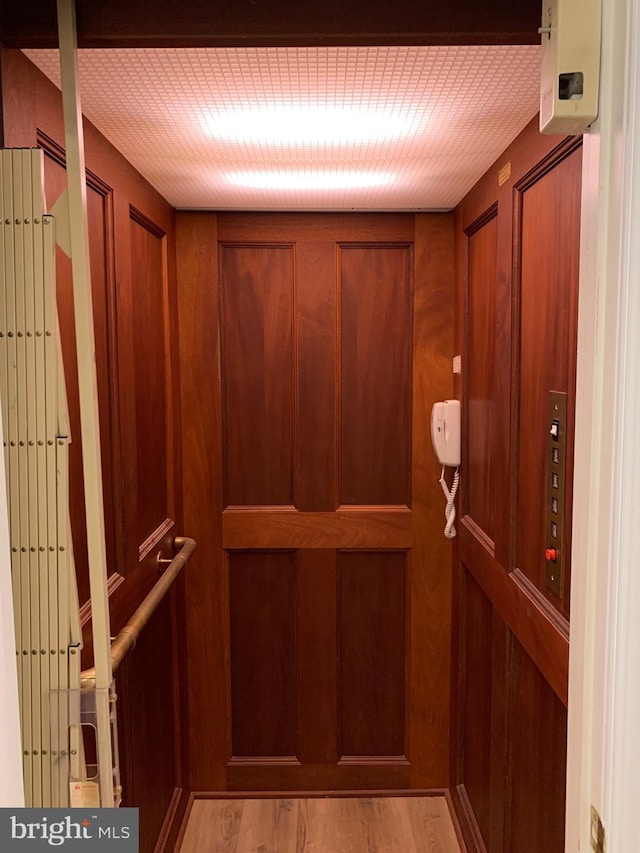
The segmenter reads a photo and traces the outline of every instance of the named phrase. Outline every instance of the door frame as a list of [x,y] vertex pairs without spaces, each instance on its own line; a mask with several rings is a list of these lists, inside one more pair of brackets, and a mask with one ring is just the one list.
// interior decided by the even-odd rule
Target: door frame
[[640,171],[634,167],[640,160],[640,114],[638,78],[640,71],[640,12],[629,0],[603,0],[600,113],[584,140],[578,352],[573,536],[567,783],[566,851],[590,850],[590,810],[592,803],[603,819],[608,850],[634,850],[640,830],[636,791],[640,744],[636,721],[640,715],[640,689],[635,652],[640,646],[640,579],[637,572],[637,540],[634,535],[635,511],[640,505],[640,451],[633,439],[640,434],[640,295],[632,271],[640,267],[640,249],[632,234],[633,214],[640,217]]

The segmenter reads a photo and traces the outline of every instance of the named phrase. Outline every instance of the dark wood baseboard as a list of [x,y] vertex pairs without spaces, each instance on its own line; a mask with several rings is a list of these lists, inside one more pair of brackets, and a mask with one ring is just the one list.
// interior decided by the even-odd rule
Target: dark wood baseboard
[[460,785],[451,789],[449,796],[450,809],[456,832],[468,853],[488,853],[476,819],[475,814],[464,785]]
[[154,853],[172,853],[177,849],[186,825],[191,798],[187,790],[180,788],[175,788],[169,804],[165,818],[154,849]]
[[457,812],[454,803],[454,799],[450,791],[446,790],[445,796],[458,842],[459,842],[460,848],[463,853],[471,853],[466,843],[465,838]]
[[443,788],[431,789],[396,789],[322,790],[303,791],[299,790],[273,791],[240,791],[196,792],[192,793],[191,800],[204,799],[276,799],[325,798],[329,797],[344,798],[383,797],[426,797],[447,796],[447,790]]

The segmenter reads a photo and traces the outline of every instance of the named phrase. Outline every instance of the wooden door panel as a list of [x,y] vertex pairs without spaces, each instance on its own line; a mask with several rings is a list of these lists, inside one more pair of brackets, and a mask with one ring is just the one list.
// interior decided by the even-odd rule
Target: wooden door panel
[[298,662],[298,689],[299,727],[298,756],[301,763],[310,766],[336,767],[338,760],[337,736],[338,726],[338,670],[337,666],[338,606],[337,553],[335,549],[305,549],[297,552],[298,563],[297,610]]
[[334,513],[320,512],[229,510],[223,512],[223,547],[228,548],[408,548],[413,545],[413,534],[411,514],[408,510],[374,510],[342,508]]
[[167,323],[165,298],[166,278],[164,254],[165,232],[132,207],[130,211],[130,230],[131,264],[136,276],[136,287],[131,290],[132,307],[139,331],[136,340],[133,378],[135,391],[136,483],[137,505],[135,538],[141,551],[145,550],[144,543],[150,539],[158,544],[158,533],[173,513],[170,502],[167,430],[168,397],[171,389],[169,380],[165,332]]
[[465,447],[466,465],[466,482],[464,511],[493,544],[496,534],[494,523],[495,508],[493,455],[495,451],[493,438],[494,394],[495,325],[493,321],[496,308],[497,258],[497,206],[492,206],[467,230],[468,276],[468,292],[467,322],[468,326],[466,432],[468,439]]
[[[101,414],[100,430],[108,574],[113,575],[116,571],[115,532],[115,499],[113,483],[114,452],[111,437],[114,427],[113,417],[115,391],[108,377],[113,364],[111,343],[115,325],[111,301],[114,295],[113,268],[113,231],[111,190],[91,173],[87,177],[87,211],[89,223],[89,240],[99,409]],[[56,280],[59,320],[72,442],[69,450],[70,510],[79,599],[82,606],[89,600],[89,581],[84,486],[82,472],[82,450],[73,295],[70,259],[57,246],[56,253]],[[64,150],[41,132],[37,141],[44,152],[46,198],[49,210],[67,186]]]
[[524,853],[561,853],[565,850],[564,840],[567,712],[520,644],[513,638],[511,660],[513,671],[510,710],[511,766],[511,794],[510,849]]
[[297,560],[294,551],[265,551],[233,552],[229,552],[230,649],[232,658],[231,677],[232,760],[239,757],[296,757],[298,752],[297,697],[296,685],[297,655],[296,613],[297,609]]
[[545,549],[550,543],[546,535],[545,480],[549,473],[546,463],[548,431],[548,393],[552,390],[567,393],[567,427],[566,506],[571,507],[572,457],[577,339],[577,304],[579,257],[581,152],[576,150],[553,167],[526,181],[518,194],[522,239],[520,258],[520,366],[518,483],[516,565],[531,582],[568,618],[569,614],[571,513],[565,515],[563,543],[563,594],[559,600],[545,584]]
[[490,836],[491,798],[491,727],[493,690],[492,681],[493,610],[491,602],[469,573],[465,571],[463,593],[464,621],[461,654],[461,664],[464,689],[461,699],[461,737],[463,744],[462,759],[463,765],[461,769],[466,793],[483,837],[488,840]]
[[222,319],[222,363],[224,430],[224,506],[259,505],[295,505],[294,478],[294,347],[293,262],[291,246],[265,245],[234,246],[222,245],[220,252]]
[[[405,552],[385,550],[375,553],[348,549],[412,547],[411,512],[392,506],[409,504],[411,361],[411,254],[409,245],[354,245],[300,240],[300,246],[272,244],[221,244],[222,385],[225,422],[225,510],[223,514],[223,546],[228,549],[231,620],[231,685],[232,767],[273,759],[294,765],[327,756],[337,773],[339,763],[405,756]],[[298,595],[298,554],[312,550],[316,601],[307,571],[306,612],[315,627],[310,631],[301,626]],[[308,702],[298,717],[298,683],[305,678],[310,697],[322,687],[331,691],[325,701]],[[341,443],[336,442],[337,405],[336,366],[340,363]],[[302,631],[305,653],[320,669],[320,685],[313,686],[314,673],[297,643]],[[299,512],[295,507],[298,487],[316,511]],[[323,668],[313,644],[320,640],[333,672]],[[322,629],[325,611],[333,630]],[[260,707],[261,723],[254,721],[256,704]],[[337,490],[344,505],[336,511]]]
[[297,352],[298,374],[298,463],[301,471],[314,471],[314,477],[298,477],[298,508],[302,512],[333,512],[338,506],[337,483],[337,448],[335,439],[337,424],[337,391],[336,387],[337,353],[335,344],[337,333],[336,245],[334,240],[299,240],[296,245]]
[[343,246],[339,250],[340,325],[340,456],[339,495],[340,505],[410,505],[411,391],[412,315],[411,246]]
[[[420,357],[414,354],[413,244],[417,228],[413,215],[222,215],[217,219],[218,253],[204,246],[211,233],[202,216],[186,219],[187,251],[212,259],[220,278],[220,378],[212,364],[198,363],[199,393],[212,400],[221,394],[224,429],[207,408],[188,410],[188,419],[207,418],[195,435],[211,435],[212,458],[223,458],[224,499],[209,485],[201,494],[215,517],[209,522],[203,509],[191,516],[199,528],[192,531],[226,554],[210,563],[232,624],[214,627],[220,643],[209,650],[195,635],[208,630],[205,607],[193,609],[191,647],[209,673],[212,654],[226,672],[231,696],[211,696],[212,707],[203,709],[201,691],[192,691],[203,719],[190,718],[199,742],[210,742],[217,787],[248,790],[381,788],[445,785],[448,696],[447,578],[438,554],[446,561],[446,547],[425,551],[442,526],[436,466],[425,464],[428,413],[434,398],[448,396],[444,351],[448,354],[452,263],[452,219],[444,216],[421,219]],[[217,311],[207,293],[207,272],[199,259],[197,275],[184,274],[185,310],[192,313],[196,297],[215,324]],[[229,719],[226,738],[211,735],[203,720]],[[204,760],[198,761],[200,790],[215,777]],[[198,465],[189,442],[185,441],[185,457]],[[416,532],[413,505],[419,506],[420,534]],[[198,360],[198,345],[192,344],[189,358]],[[420,467],[420,477],[412,478],[412,463]],[[200,324],[200,335],[217,337]],[[203,570],[200,575],[205,586],[212,582]]]
[[460,545],[466,570],[472,573],[475,580],[490,599],[496,611],[505,624],[517,635],[519,640],[538,667],[560,700],[566,705],[568,697],[569,637],[566,624],[550,606],[545,608],[545,598],[536,595],[535,591],[522,574],[516,571],[507,574],[502,565],[488,552],[485,541],[464,518],[459,531]]
[[406,552],[375,552],[341,551],[338,555],[338,631],[339,643],[338,702],[339,712],[338,753],[342,762],[367,756],[404,758],[406,750],[405,708],[406,676]]
[[[456,388],[464,403],[462,510],[459,533],[456,599],[458,686],[454,797],[461,814],[465,839],[472,850],[506,851],[563,850],[564,804],[569,647],[569,573],[567,564],[561,597],[553,595],[545,585],[547,451],[550,390],[568,393],[566,482],[571,483],[575,379],[581,158],[580,139],[553,140],[539,135],[535,120],[463,201],[458,210],[461,270],[458,307],[462,319],[463,375]],[[565,551],[570,541],[571,487],[566,492]]]
[[173,734],[171,721],[166,720],[171,711],[167,699],[175,688],[173,667],[159,664],[173,660],[172,632],[166,629],[172,623],[171,602],[164,599],[141,634],[135,647],[125,659],[117,674],[118,700],[118,729],[120,761],[126,764],[126,775],[123,780],[126,803],[140,809],[140,851],[153,851],[159,831],[163,825],[174,794],[179,766],[179,752],[174,748],[157,748]]

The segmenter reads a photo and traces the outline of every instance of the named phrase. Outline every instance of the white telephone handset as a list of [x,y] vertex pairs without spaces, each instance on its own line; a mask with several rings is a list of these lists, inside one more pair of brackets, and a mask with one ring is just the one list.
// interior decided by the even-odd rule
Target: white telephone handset
[[435,403],[432,410],[431,425],[431,431],[433,446],[440,463],[445,466],[457,467],[460,463],[460,400],[449,400]]
[[[431,433],[434,450],[442,466],[441,476],[439,481],[447,502],[445,509],[446,524],[444,532],[445,537],[452,538],[456,535],[454,521],[456,513],[454,501],[459,481],[460,449],[460,403],[457,399],[435,403],[432,410],[431,423]],[[445,478],[445,466],[455,467],[451,489],[447,484]]]

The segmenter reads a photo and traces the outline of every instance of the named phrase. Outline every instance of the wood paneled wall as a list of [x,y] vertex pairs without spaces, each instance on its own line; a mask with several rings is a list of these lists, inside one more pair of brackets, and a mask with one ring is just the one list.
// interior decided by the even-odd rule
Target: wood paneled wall
[[[339,777],[321,769],[342,759],[344,787],[446,785],[449,718],[450,550],[442,538],[436,467],[425,454],[430,403],[450,395],[452,340],[452,235],[449,217],[412,217],[411,234],[367,244],[366,228],[337,242],[321,230],[311,242],[274,238],[259,244],[220,237],[218,217],[205,214],[180,215],[177,225],[183,292],[180,304],[182,387],[180,408],[175,336],[177,319],[173,211],[98,133],[87,124],[89,210],[113,630],[120,628],[155,579],[153,558],[181,530],[181,502],[201,545],[183,588],[161,609],[121,673],[120,705],[125,798],[142,808],[143,850],[174,843],[165,815],[180,817],[188,745],[191,789],[224,790],[252,779],[253,787],[292,787],[287,769],[257,767],[255,758],[307,756],[318,789]],[[545,585],[543,499],[548,390],[566,391],[569,403],[568,440],[572,442],[580,170],[579,143],[539,137],[532,123],[456,210],[458,269],[457,350],[463,354],[463,376],[454,389],[463,402],[465,436],[460,527],[454,562],[454,796],[470,849],[530,852],[562,850],[570,576],[568,564],[560,597]],[[58,94],[20,53],[2,51],[4,141],[7,146],[41,146],[45,150],[47,190],[53,200],[64,186],[64,152]],[[74,439],[72,466],[73,531],[82,599],[88,595],[69,264],[58,255],[59,301]],[[179,648],[183,633],[196,674],[188,684],[189,715],[181,718]],[[247,699],[246,672],[254,687],[284,713],[258,716]],[[284,534],[273,507],[304,513]],[[314,288],[339,270],[340,287],[318,300]],[[357,529],[345,524],[349,510],[376,506],[375,518],[361,511]],[[269,636],[275,659],[267,666],[256,638]],[[299,723],[312,708],[321,741]],[[300,668],[289,652],[297,642],[312,665]],[[362,312],[360,283],[369,263],[367,305]],[[295,325],[282,309],[292,299],[295,261]],[[223,375],[224,393],[210,393],[210,378]],[[231,330],[241,319],[246,334],[221,340]],[[344,335],[341,347],[332,349],[338,318]],[[224,287],[220,271],[248,287]],[[328,613],[318,614],[317,600],[334,601]],[[292,370],[315,377],[292,385]],[[338,637],[335,661],[323,652]],[[186,628],[178,614],[183,603],[190,614]],[[293,460],[318,478],[300,477]],[[181,447],[186,454],[186,478],[181,478]],[[413,536],[406,521],[410,513],[417,519]],[[425,560],[406,557],[414,546]]]
[[[171,555],[173,536],[182,533],[180,491],[175,490],[180,478],[179,409],[172,403],[179,393],[176,357],[175,230],[173,210],[90,124],[85,124],[92,286],[93,294],[112,632],[116,634],[157,579],[156,558],[159,551]],[[157,613],[118,677],[120,748],[125,804],[141,806],[141,850],[152,850],[168,814],[179,822],[186,755],[181,749],[177,614],[180,604],[180,587]],[[9,147],[41,147],[44,151],[47,202],[50,208],[67,184],[60,94],[20,52],[2,50],[2,93],[4,144]],[[71,521],[82,616],[85,628],[89,625],[90,613],[73,306],[69,259],[58,249],[57,260],[58,305],[71,423]],[[171,826],[168,820],[162,838],[171,846]],[[91,663],[89,643],[82,654],[85,666]]]
[[[570,534],[581,174],[581,140],[541,137],[535,119],[456,209],[458,308],[456,348],[462,355],[463,372],[456,384],[456,395],[463,400],[463,462],[460,503],[462,515],[455,559],[454,634],[454,739],[452,778],[453,796],[471,850],[560,853],[564,848],[564,822],[570,574]],[[563,543],[565,566],[560,596],[547,587],[545,551],[549,544],[546,513],[550,422],[549,391],[568,394],[566,479],[568,483]]]

